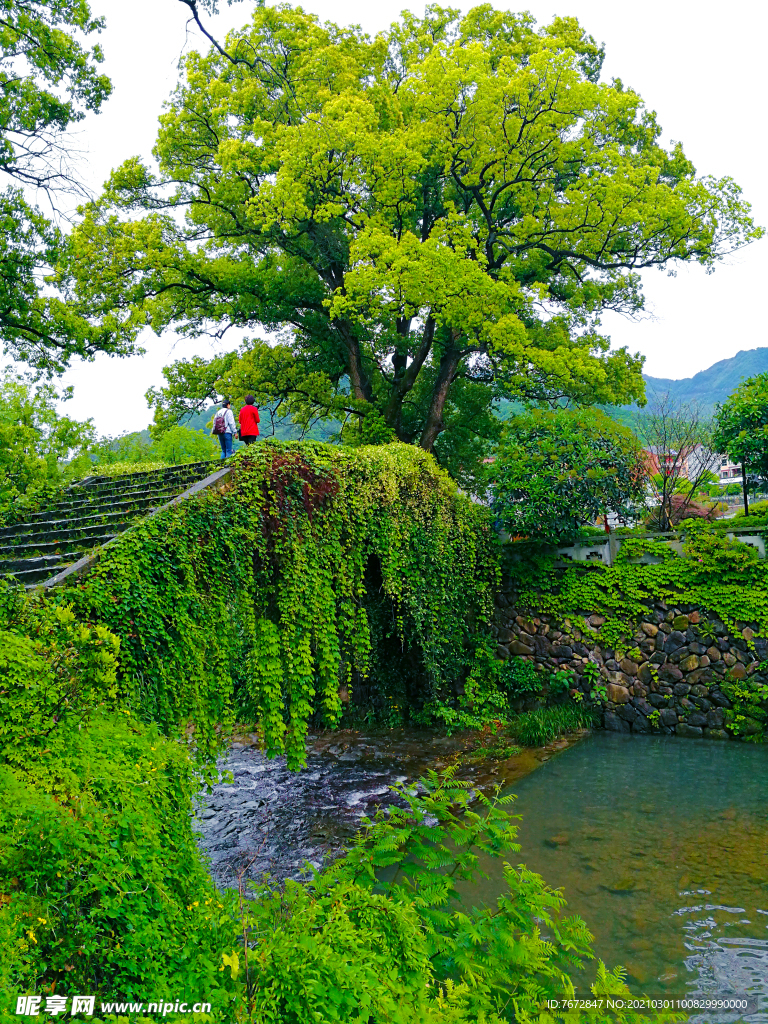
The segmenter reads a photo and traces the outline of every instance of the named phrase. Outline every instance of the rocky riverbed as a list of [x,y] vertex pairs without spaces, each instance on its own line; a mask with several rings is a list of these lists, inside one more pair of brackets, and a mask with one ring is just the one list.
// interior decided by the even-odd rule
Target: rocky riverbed
[[438,770],[458,761],[458,777],[471,781],[479,791],[513,783],[580,739],[585,733],[574,734],[543,748],[509,751],[497,743],[491,754],[479,736],[443,737],[401,728],[379,736],[351,731],[327,733],[309,737],[307,768],[297,773],[288,771],[284,758],[266,759],[254,735],[240,735],[219,766],[222,778],[208,793],[202,794],[196,818],[201,848],[208,857],[215,883],[222,888],[257,879],[266,873],[278,878],[298,878],[341,854],[360,826],[361,819],[398,799],[392,786],[414,783],[430,769]]

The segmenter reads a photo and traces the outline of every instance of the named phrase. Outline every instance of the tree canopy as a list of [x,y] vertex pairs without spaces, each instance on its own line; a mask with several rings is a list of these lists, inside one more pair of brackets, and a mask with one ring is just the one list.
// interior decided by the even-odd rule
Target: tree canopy
[[585,525],[593,524],[598,517],[611,512],[623,520],[630,519],[644,499],[646,476],[639,442],[633,433],[596,409],[574,410],[561,409],[556,411],[538,410],[513,418],[506,427],[492,471],[492,505],[501,523],[509,532],[537,539],[566,543],[576,537]]
[[725,402],[716,409],[711,445],[714,450],[728,454],[731,460],[742,465],[745,510],[749,510],[747,494],[749,475],[768,481],[768,373],[763,373],[743,381]]
[[74,306],[42,286],[42,280],[66,259],[67,241],[63,233],[28,200],[31,190],[42,191],[53,204],[60,189],[77,190],[79,186],[70,169],[62,134],[89,111],[98,110],[110,91],[110,81],[96,69],[103,56],[98,45],[88,51],[80,39],[103,28],[103,19],[93,18],[86,0],[0,0],[0,172],[7,177],[5,187],[0,190],[0,330],[5,354],[47,370],[62,370],[72,354],[88,355],[109,343],[99,324],[80,315]]
[[21,496],[59,485],[66,479],[76,475],[91,463],[85,454],[95,439],[95,430],[91,421],[78,421],[57,412],[56,402],[71,397],[71,387],[60,393],[50,384],[36,385],[25,377],[6,370],[0,378],[0,515]]
[[499,427],[491,412],[496,398],[617,404],[642,398],[641,357],[613,350],[600,328],[604,309],[635,313],[643,304],[639,270],[689,260],[711,269],[722,255],[759,235],[732,179],[699,178],[679,144],[665,150],[656,118],[621,81],[600,82],[602,50],[571,17],[538,29],[531,17],[478,6],[461,18],[456,10],[429,6],[423,19],[409,13],[372,40],[357,27],[343,28],[286,5],[256,8],[251,22],[205,54],[188,54],[181,82],[160,121],[155,170],[134,157],[113,173],[101,199],[88,207],[75,234],[71,284],[93,320],[108,327],[113,347],[130,346],[144,326],[222,337],[231,328],[277,334],[278,345],[252,338],[225,366],[180,363],[169,388],[155,396],[161,407],[184,411],[184,395],[197,390],[190,408],[227,390],[235,397],[248,391],[305,421],[315,416],[340,418],[347,441],[398,438],[435,452],[454,471],[480,455]]

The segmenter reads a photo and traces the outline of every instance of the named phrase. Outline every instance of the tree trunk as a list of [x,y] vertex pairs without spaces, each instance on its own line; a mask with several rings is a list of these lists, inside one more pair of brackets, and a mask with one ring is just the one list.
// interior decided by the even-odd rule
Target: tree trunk
[[400,415],[404,399],[411,390],[430,352],[434,338],[435,320],[430,316],[426,321],[422,335],[422,340],[409,365],[399,368],[395,365],[395,377],[391,394],[384,411],[385,422],[396,430],[399,437]]
[[348,354],[347,362],[351,387],[353,395],[357,400],[370,402],[372,398],[372,392],[371,385],[363,368],[361,351],[359,343],[350,324],[341,320],[338,324],[338,330]]
[[749,515],[748,497],[747,468],[744,462],[741,466],[742,470],[742,479],[744,503],[744,511],[745,517]]
[[421,448],[431,453],[436,440],[444,428],[442,417],[449,390],[461,358],[461,352],[452,346],[446,350],[441,359],[438,373],[434,386],[428,414],[419,443]]

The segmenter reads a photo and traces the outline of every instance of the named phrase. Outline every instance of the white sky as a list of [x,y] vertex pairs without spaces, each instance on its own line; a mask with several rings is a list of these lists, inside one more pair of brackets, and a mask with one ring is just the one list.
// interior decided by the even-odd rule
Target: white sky
[[[556,15],[574,15],[599,42],[606,42],[605,78],[618,77],[637,91],[658,115],[664,142],[680,139],[699,173],[733,177],[752,204],[756,222],[768,226],[768,202],[764,185],[766,68],[764,46],[768,24],[768,5],[750,0],[734,0],[724,7],[709,0],[647,0],[639,5],[612,0],[531,0],[520,5],[495,0],[494,6],[528,10],[543,24]],[[760,296],[768,274],[767,238],[733,256],[711,276],[696,267],[681,267],[676,278],[654,270],[644,276],[649,317],[635,323],[613,314],[603,322],[615,344],[646,355],[646,372],[656,377],[685,378],[738,351],[768,344]],[[187,8],[175,0],[92,0],[93,12],[106,15],[107,27],[101,38],[106,58],[103,67],[114,83],[114,93],[101,114],[87,119],[78,129],[77,144],[86,154],[79,171],[95,191],[113,168],[132,155],[150,156],[159,110],[177,80],[177,61],[185,47],[202,48],[198,35],[186,29]],[[111,435],[144,427],[151,417],[143,396],[149,385],[162,383],[161,368],[178,357],[212,353],[210,342],[178,340],[172,335],[159,339],[149,332],[145,338],[146,356],[127,359],[99,358],[93,363],[73,366],[64,381],[75,385],[75,397],[64,408],[76,418],[93,417],[99,432]],[[360,23],[370,34],[385,28],[407,4],[385,0],[364,7],[344,0],[309,0],[303,7],[339,24]],[[218,36],[247,21],[254,4],[243,0],[207,22]],[[423,3],[413,3],[411,9],[422,13]],[[464,11],[474,3],[460,3]]]

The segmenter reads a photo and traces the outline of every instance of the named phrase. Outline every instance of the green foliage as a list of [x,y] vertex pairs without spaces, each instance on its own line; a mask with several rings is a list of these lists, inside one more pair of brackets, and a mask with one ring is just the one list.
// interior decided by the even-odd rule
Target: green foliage
[[541,674],[536,672],[533,662],[512,656],[505,664],[502,676],[503,684],[507,690],[511,700],[537,695],[541,691],[543,679]]
[[29,500],[38,495],[45,496],[82,471],[89,461],[85,453],[96,436],[92,421],[80,422],[59,414],[55,402],[71,397],[71,387],[60,394],[52,385],[36,385],[29,379],[7,370],[0,377],[0,516],[22,497]]
[[209,432],[175,424],[153,438],[146,431],[129,433],[116,438],[104,438],[90,448],[89,454],[95,465],[94,472],[102,473],[102,467],[118,464],[154,464],[154,469],[158,465],[175,465],[209,460],[220,456],[220,444]]
[[492,471],[493,508],[503,526],[510,534],[563,543],[573,541],[585,526],[606,513],[613,513],[623,519],[630,518],[635,507],[644,498],[644,478],[639,443],[632,433],[615,423],[599,410],[559,410],[534,412],[512,418],[506,427]]
[[722,692],[731,700],[732,707],[725,712],[725,725],[734,735],[752,742],[762,742],[768,734],[768,683],[764,682],[767,666],[764,662],[761,666],[762,673],[760,678],[753,677],[742,680],[726,679],[721,686]]
[[768,478],[768,373],[763,373],[743,381],[726,401],[716,409],[712,444],[716,451],[727,453],[732,461],[747,467],[747,473],[766,479]]
[[519,607],[562,617],[579,614],[583,609],[600,610],[608,616],[599,638],[606,646],[617,647],[634,631],[633,623],[646,613],[650,602],[658,601],[699,606],[727,622],[758,622],[761,631],[768,631],[768,563],[746,544],[726,538],[723,530],[704,521],[694,520],[685,523],[683,556],[670,549],[659,551],[660,561],[656,564],[632,564],[629,557],[645,551],[645,543],[629,549],[625,559],[618,558],[612,567],[597,563],[587,563],[553,571],[550,559],[539,556],[537,561],[510,558],[509,569],[519,584]]
[[116,680],[120,641],[102,625],[88,625],[65,604],[30,600],[4,585],[0,607],[0,972],[4,993],[24,991],[120,993],[139,1000],[158,990],[196,995],[205,990],[220,1009],[230,1003],[232,987],[219,971],[223,951],[231,947],[238,918],[231,899],[217,895],[196,849],[188,812],[200,781],[188,749],[163,737],[154,725],[142,725],[125,708]]
[[93,18],[86,0],[2,0],[0,7],[0,64],[2,71],[2,103],[0,107],[0,164],[14,184],[0,192],[0,329],[5,354],[52,372],[63,369],[72,354],[87,356],[109,344],[107,326],[87,320],[50,288],[52,272],[66,257],[69,242],[63,233],[24,197],[38,188],[51,199],[58,189],[76,190],[77,185],[62,167],[60,148],[63,133],[89,111],[97,111],[112,89],[108,79],[96,71],[103,54],[98,46],[86,50],[83,38],[103,28],[103,19]]
[[[568,973],[594,959],[588,930],[580,919],[563,915],[564,897],[524,866],[505,865],[506,890],[490,908],[471,906],[472,881],[482,875],[481,860],[519,853],[515,827],[506,810],[512,798],[477,796],[478,805],[471,805],[468,784],[455,781],[450,771],[420,781],[421,794],[400,790],[402,804],[366,823],[346,856],[302,885],[288,882],[283,888],[265,881],[244,908],[243,933],[248,942],[223,958],[232,974],[244,980],[249,1020],[286,1024],[310,1020],[323,1024],[339,1021],[403,1024],[413,1022],[506,1024],[538,1021],[541,1002],[574,992]],[[626,993],[621,969],[609,973],[599,962],[595,965],[595,992]],[[592,1011],[579,1019],[597,1024],[610,1018]],[[618,1012],[619,1023],[640,1020],[634,1014]]]
[[565,734],[581,728],[593,727],[599,723],[600,715],[596,710],[576,703],[567,703],[546,707],[541,707],[521,714],[510,722],[510,729],[518,741],[525,746],[543,746]]
[[339,683],[343,681],[352,689],[368,675],[375,654],[366,604],[366,571],[376,563],[398,637],[408,635],[418,651],[426,694],[468,678],[468,690],[484,687],[484,670],[493,660],[481,648],[499,571],[487,511],[457,494],[455,486],[427,454],[404,445],[351,449],[312,443],[282,445],[269,441],[236,455],[234,481],[227,493],[178,504],[134,528],[105,553],[89,575],[64,595],[83,615],[106,624],[121,640],[121,674],[131,708],[173,734],[193,719],[201,752],[213,750],[236,714],[259,724],[268,753],[286,752],[294,768],[305,762],[304,738],[311,717],[335,725],[340,713]]
[[[216,360],[210,375],[235,396],[249,389],[262,405],[272,401],[302,424],[319,417],[340,421],[345,442],[382,443],[394,438],[435,451],[456,477],[470,479],[498,431],[492,405],[498,398],[615,403],[642,397],[641,358],[611,347],[599,327],[603,309],[641,309],[640,268],[692,260],[712,268],[723,253],[760,234],[731,179],[698,178],[679,144],[670,151],[658,145],[661,129],[638,95],[618,82],[599,82],[602,51],[572,18],[558,18],[538,31],[531,17],[479,6],[465,14],[430,7],[422,19],[409,13],[373,39],[356,27],[341,28],[294,7],[256,5],[250,23],[228,37],[226,49],[186,55],[182,80],[162,117],[156,147],[157,175],[134,157],[114,172],[102,197],[88,207],[73,236],[74,258],[69,266],[81,302],[112,331],[112,344],[132,345],[145,325],[195,336],[211,326],[280,331],[277,344],[258,341]],[[158,396],[162,410],[180,403],[183,392],[179,379]]]

